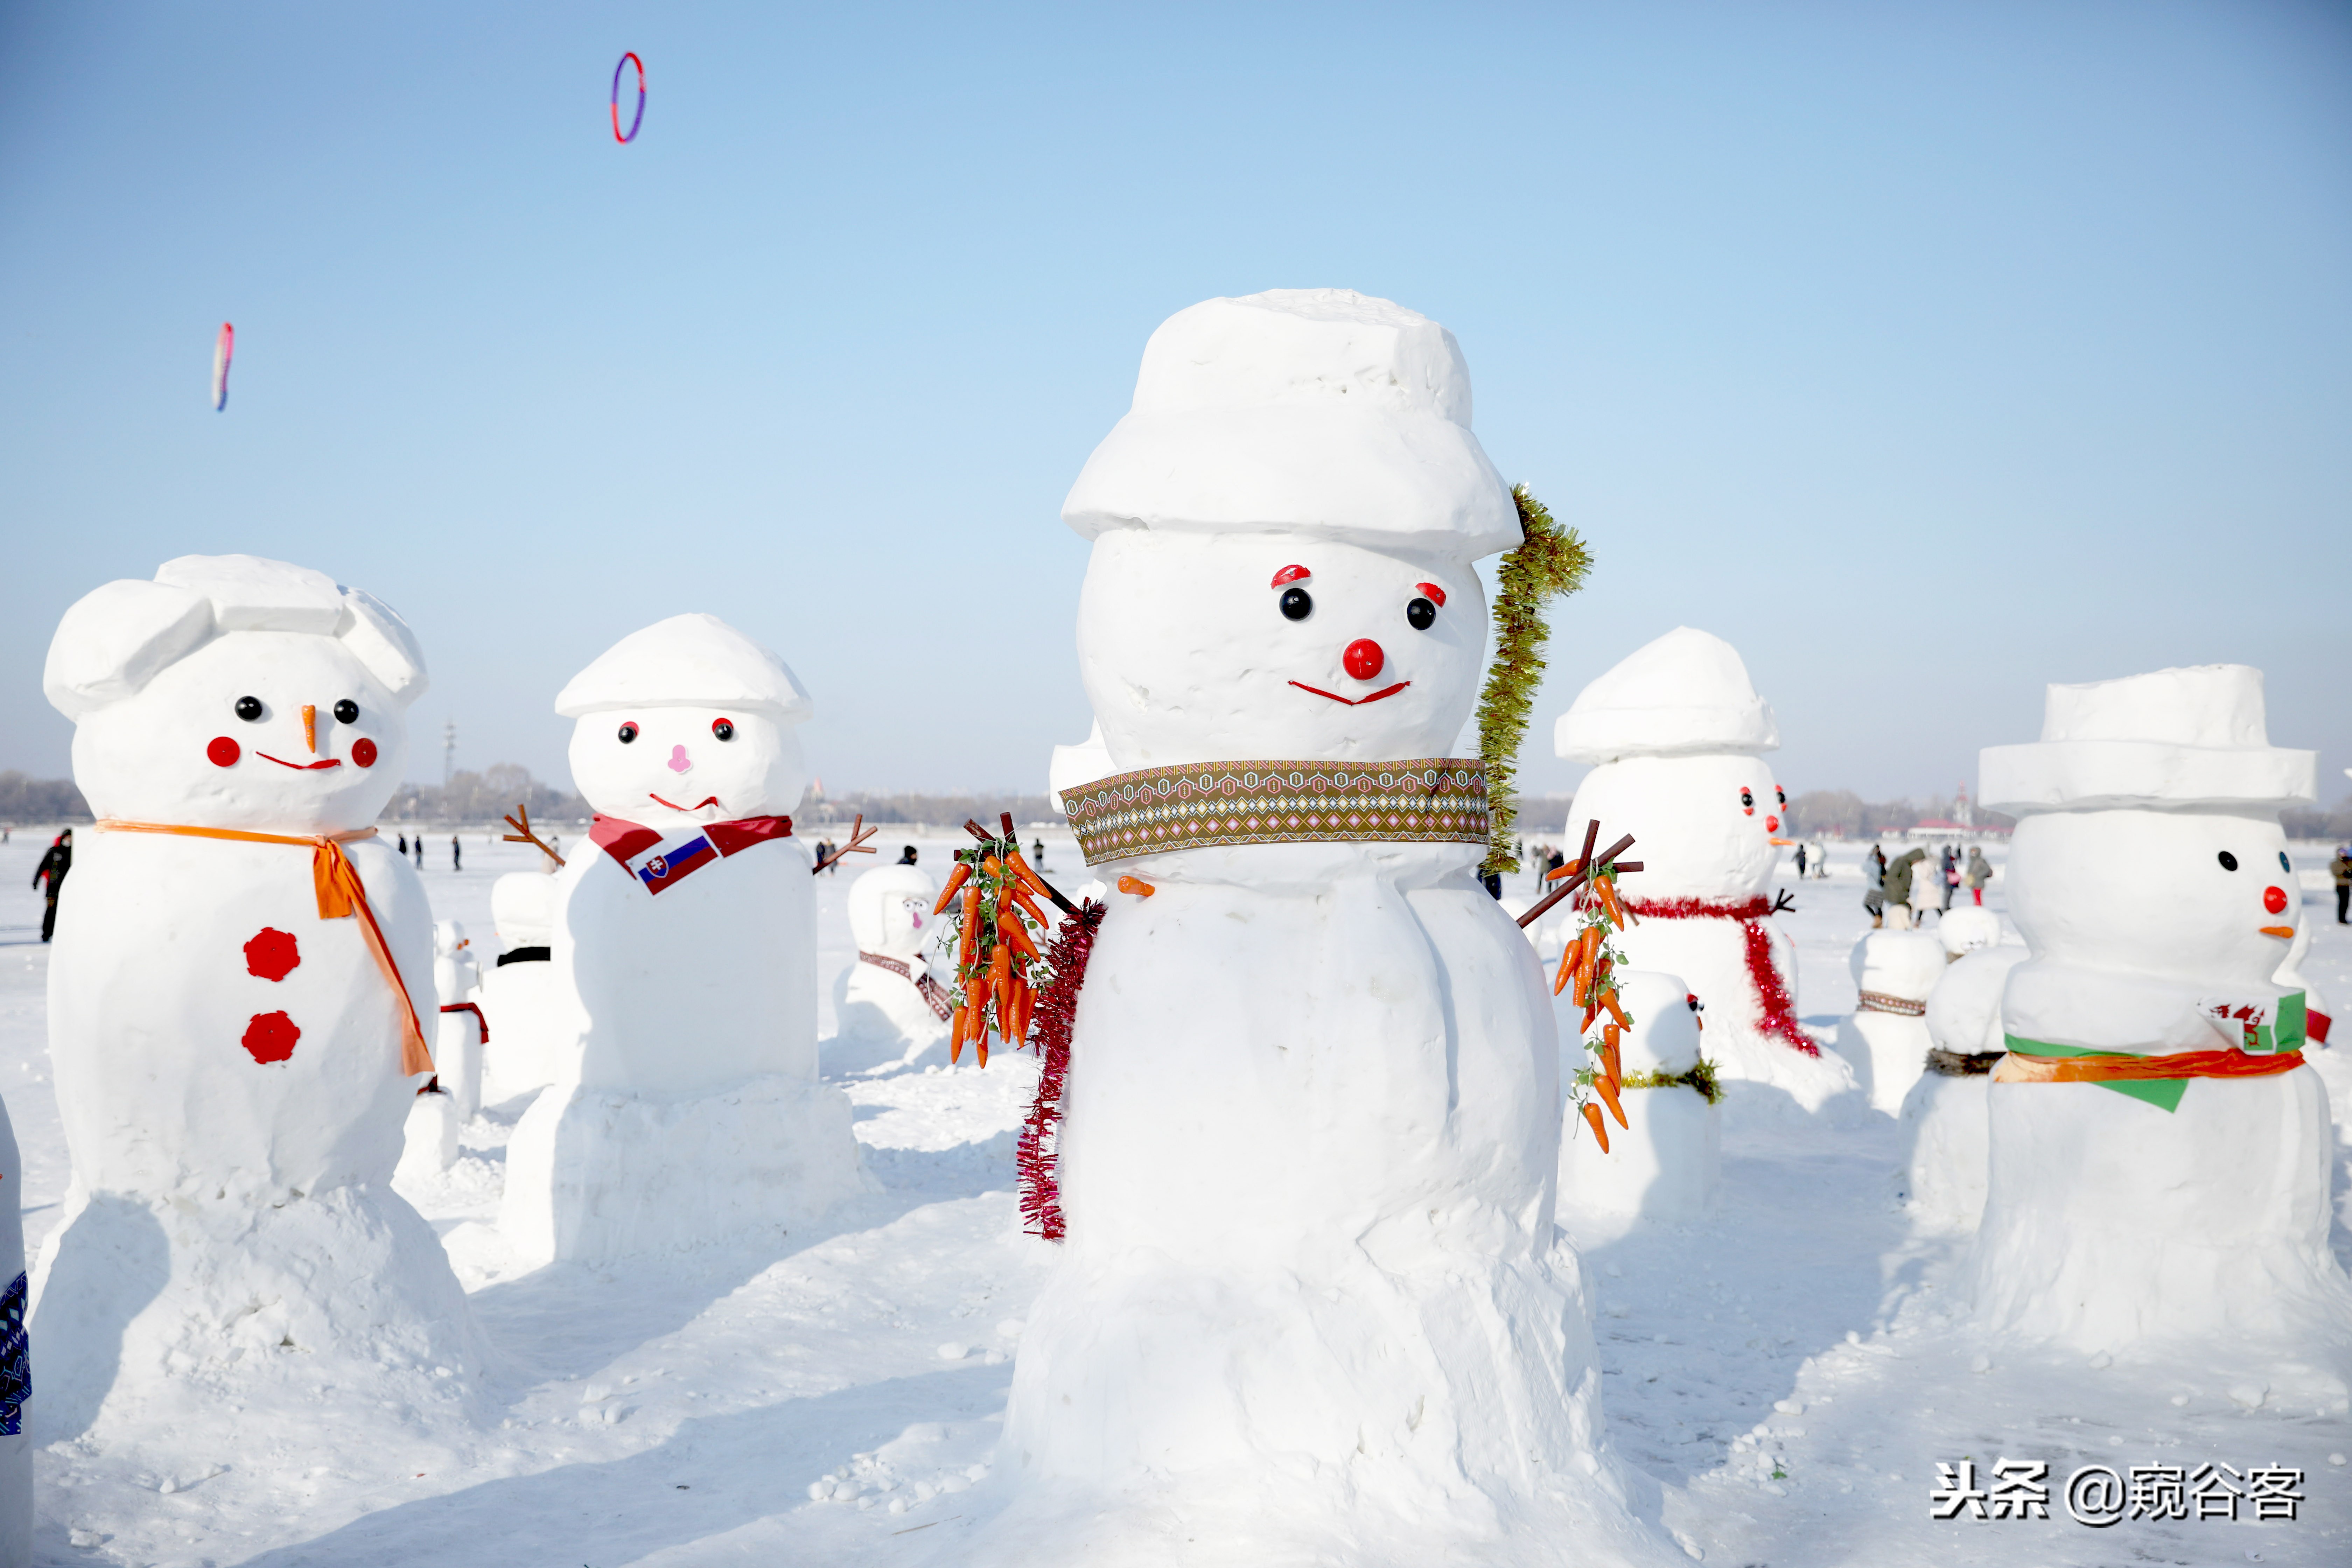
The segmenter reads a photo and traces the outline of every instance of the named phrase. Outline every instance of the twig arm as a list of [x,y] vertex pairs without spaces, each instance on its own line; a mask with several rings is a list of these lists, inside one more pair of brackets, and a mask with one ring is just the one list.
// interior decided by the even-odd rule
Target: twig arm
[[813,876],[838,863],[851,853],[877,853],[866,841],[874,837],[877,829],[863,826],[862,812],[854,817],[852,838],[846,845],[835,850],[832,855],[819,858],[811,869]]
[[516,828],[516,832],[503,836],[503,841],[532,844],[551,858],[559,868],[566,864],[565,858],[535,834],[529,822],[527,805],[518,804],[515,815],[509,815],[503,818],[507,826]]

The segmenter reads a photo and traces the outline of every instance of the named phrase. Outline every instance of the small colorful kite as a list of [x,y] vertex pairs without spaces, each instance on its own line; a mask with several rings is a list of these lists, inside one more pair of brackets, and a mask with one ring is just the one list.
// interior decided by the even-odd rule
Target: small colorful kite
[[[616,142],[625,144],[633,141],[642,124],[646,103],[646,76],[643,62],[633,50],[625,54],[616,65],[612,82],[611,100],[612,124]],[[626,134],[623,132],[619,124],[618,105],[624,69],[632,64],[635,66],[637,100],[634,118]]]
[[234,331],[232,323],[223,322],[216,339],[211,382],[211,402],[215,412],[225,410],[227,393],[227,384],[234,343]]

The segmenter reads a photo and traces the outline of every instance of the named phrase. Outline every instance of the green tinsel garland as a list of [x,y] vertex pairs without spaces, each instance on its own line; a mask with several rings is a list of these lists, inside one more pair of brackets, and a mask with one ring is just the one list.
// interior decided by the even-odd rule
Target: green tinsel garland
[[1517,868],[1513,842],[1517,804],[1514,774],[1531,706],[1545,667],[1542,651],[1549,632],[1544,610],[1549,597],[1572,594],[1581,586],[1591,563],[1589,550],[1573,529],[1562,529],[1522,485],[1512,489],[1522,526],[1523,543],[1502,557],[1498,572],[1499,590],[1494,608],[1496,649],[1478,710],[1480,751],[1486,771],[1491,833],[1489,853],[1480,869],[1485,873],[1501,873]]
[[[1710,1104],[1720,1102],[1724,1092],[1720,1085],[1717,1064],[1703,1058],[1692,1068],[1680,1075],[1670,1075],[1661,1071],[1633,1072],[1622,1075],[1619,1085],[1623,1089],[1661,1089],[1686,1087],[1697,1092]],[[1575,1074],[1579,1087],[1591,1088],[1595,1076],[1593,1070],[1586,1069]]]

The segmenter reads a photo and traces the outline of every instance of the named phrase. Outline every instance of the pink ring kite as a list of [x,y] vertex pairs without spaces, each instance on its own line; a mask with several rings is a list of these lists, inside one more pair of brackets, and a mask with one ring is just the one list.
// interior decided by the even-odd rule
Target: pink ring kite
[[[613,131],[617,142],[625,145],[633,141],[641,126],[646,105],[646,74],[642,60],[633,50],[625,54],[616,65],[613,79],[610,100]],[[636,68],[637,103],[631,125],[625,135],[621,131],[618,116],[618,101],[624,68],[633,63]]]
[[212,372],[211,391],[212,405],[216,412],[225,409],[227,394],[227,383],[234,345],[234,330],[232,324],[224,321],[217,335]]

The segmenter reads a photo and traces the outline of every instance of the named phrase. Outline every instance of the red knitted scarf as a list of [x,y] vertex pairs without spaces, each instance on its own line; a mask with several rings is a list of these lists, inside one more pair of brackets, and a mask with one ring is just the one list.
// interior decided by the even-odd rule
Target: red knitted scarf
[[1764,1032],[1805,1055],[1819,1058],[1820,1047],[1804,1033],[1794,1016],[1793,1002],[1772,961],[1770,939],[1763,921],[1772,911],[1771,902],[1760,896],[1738,902],[1691,898],[1649,900],[1620,897],[1636,919],[1727,919],[1738,921],[1743,931],[1746,965],[1760,1007]]

